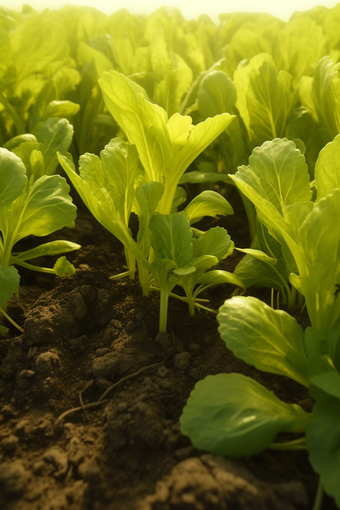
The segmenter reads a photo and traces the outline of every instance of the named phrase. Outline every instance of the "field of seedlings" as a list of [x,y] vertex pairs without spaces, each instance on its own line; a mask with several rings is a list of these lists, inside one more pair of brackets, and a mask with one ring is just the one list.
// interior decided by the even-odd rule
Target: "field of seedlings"
[[125,8],[107,16],[94,8],[71,6],[39,12],[24,4],[22,12],[0,8],[0,510],[339,510],[340,506],[340,4],[332,9],[321,7],[294,13],[287,23],[268,14],[241,13],[221,14],[218,26],[206,14],[188,22],[176,8],[161,7],[150,15],[132,15]]

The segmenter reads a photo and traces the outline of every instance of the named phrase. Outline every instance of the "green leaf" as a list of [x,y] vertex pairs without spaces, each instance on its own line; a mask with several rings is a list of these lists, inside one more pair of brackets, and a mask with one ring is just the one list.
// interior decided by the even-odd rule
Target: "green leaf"
[[70,117],[76,114],[80,110],[80,105],[72,102],[68,100],[53,100],[47,105],[46,114],[46,118],[57,117],[61,118],[66,117]]
[[97,189],[83,179],[76,173],[74,165],[68,158],[58,153],[58,158],[61,165],[70,179],[86,206],[97,220],[110,232],[122,242],[123,244],[138,260],[143,261],[143,265],[150,266],[147,260],[135,241],[132,238],[129,230],[118,213],[112,198],[108,191],[104,188]]
[[44,176],[40,178],[29,188],[28,193],[24,195],[13,206],[14,222],[12,229],[14,236],[14,243],[29,235],[44,236],[56,231],[71,223],[76,217],[76,207],[72,202],[69,192],[70,188],[65,179],[56,174],[52,176]]
[[287,376],[309,388],[308,373],[308,366],[304,348],[304,335],[301,327],[292,316],[281,310],[275,310],[256,298],[236,296],[225,302],[220,309],[217,318],[220,325],[219,331],[228,348],[233,351],[236,356],[253,365],[260,370]]
[[191,68],[186,63],[186,62],[177,55],[174,55],[173,59],[175,68],[169,70],[162,79],[155,85],[153,98],[154,102],[158,104],[165,109],[169,116],[169,117],[177,112],[179,112],[181,108],[181,102],[184,95],[189,88],[192,81],[193,74]]
[[204,172],[199,170],[197,171],[192,171],[184,173],[179,180],[179,184],[191,183],[196,184],[212,182],[216,182],[225,181],[228,177],[224,174],[209,172]]
[[305,331],[305,343],[307,352],[309,367],[309,374],[311,379],[316,375],[322,374],[328,372],[334,372],[338,373],[340,368],[340,327],[338,326],[327,331],[325,330],[318,330],[312,327],[307,327]]
[[[25,187],[27,180],[25,167],[20,158],[15,155],[7,149],[0,148],[0,211],[4,210],[21,195]],[[1,218],[0,223],[1,225]]]
[[281,292],[285,301],[287,298],[286,293],[288,285],[288,281],[287,268],[282,255],[282,249],[280,243],[269,234],[267,228],[261,223],[257,216],[256,221],[256,235],[251,244],[251,248],[258,252],[265,253],[267,256],[266,262],[252,255],[246,250],[247,255],[242,259],[235,269],[234,273],[238,275],[244,283],[246,288],[253,287],[266,287],[273,288]]
[[205,190],[194,198],[188,205],[184,210],[184,212],[191,224],[195,223],[201,219],[206,216],[215,217],[219,215],[225,215],[234,213],[233,209],[227,200],[223,196],[216,192],[209,190]]
[[[127,226],[129,222],[132,206],[135,194],[134,186],[137,179],[141,172],[139,165],[139,159],[136,147],[118,138],[114,138],[104,149],[100,154],[102,166],[102,171],[101,180],[98,179],[97,166],[92,169],[93,174],[92,183],[95,181],[98,188],[103,187],[107,189],[112,196],[115,203],[116,209]],[[80,170],[80,174],[84,177],[84,172]]]
[[328,56],[325,56],[320,59],[315,69],[312,84],[312,97],[315,114],[319,122],[324,128],[328,129],[331,134],[330,139],[334,138],[340,131],[339,114],[339,99],[340,81],[338,71],[338,66],[334,64],[332,59]]
[[171,150],[166,124],[168,119],[165,111],[159,106],[146,101],[144,96],[140,93],[136,93],[132,85],[131,81],[121,74],[111,70],[110,72],[104,73],[99,82],[105,102],[110,112],[125,133],[130,143],[136,145],[139,156],[149,180],[161,182],[161,170],[166,167],[170,158]]
[[199,154],[216,138],[226,129],[235,116],[225,113],[208,119],[192,127],[186,142],[184,146],[175,154],[171,162],[171,169],[165,168],[165,177],[171,181],[169,182],[175,181],[177,183],[184,172]]
[[315,168],[315,177],[317,184],[317,199],[319,200],[332,193],[336,188],[340,189],[340,134],[334,138],[334,140],[325,146],[320,152]]
[[234,74],[234,82],[237,93],[237,99],[236,106],[239,111],[247,129],[252,148],[261,144],[265,141],[284,136],[287,121],[291,108],[293,97],[291,89],[291,75],[283,70],[277,71],[272,56],[266,53],[262,53],[252,58],[247,65],[238,68]]
[[269,256],[265,253],[260,250],[254,249],[251,248],[247,249],[236,248],[236,250],[249,255],[270,266],[276,265],[277,263],[277,259]]
[[224,112],[231,113],[234,109],[236,101],[236,89],[231,79],[222,71],[215,70],[206,74],[200,83],[197,99],[200,112],[204,118],[213,117]]
[[321,477],[321,481],[326,493],[333,497],[338,507],[340,506],[340,489],[339,485],[340,469],[340,445],[339,441],[340,433],[340,399],[324,394],[316,401],[313,410],[312,418],[307,428],[306,436],[309,455],[309,459],[314,469]]
[[223,259],[230,255],[233,252],[234,244],[231,240],[229,235],[225,228],[219,227],[214,227],[205,232],[196,239],[193,239],[193,251],[195,259],[204,255],[211,255],[215,256],[219,260]]
[[274,58],[278,68],[287,71],[292,75],[295,83],[303,76],[308,76],[312,73],[316,63],[321,57],[329,52],[327,41],[322,25],[318,23],[316,19],[310,17],[304,16],[302,17],[292,17],[277,34],[276,42],[273,48]]
[[244,284],[241,279],[234,274],[223,270],[211,270],[202,275],[196,282],[202,286],[201,292],[207,288],[214,285],[223,284],[232,284],[244,288]]
[[65,256],[61,256],[63,257],[59,257],[53,267],[54,271],[57,276],[61,277],[73,274],[75,273],[75,267],[67,260]]
[[233,458],[256,454],[261,452],[272,443],[279,432],[304,432],[310,417],[301,407],[295,404],[287,404],[278,399],[274,394],[255,381],[240,374],[232,374],[221,374],[206,377],[203,381],[199,381],[191,393],[180,420],[182,433],[190,437],[193,445],[198,449],[207,450],[216,455],[221,455]]
[[329,372],[320,373],[315,375],[310,378],[310,382],[329,395],[340,399],[340,373],[333,371],[327,371]]
[[20,144],[28,142],[37,142],[36,138],[33,134],[29,133],[24,133],[26,134],[19,135],[12,138],[6,142],[3,146],[5,148],[11,151],[20,145]]
[[337,287],[340,282],[340,266],[339,262],[340,244],[340,189],[335,189],[334,193],[323,198],[316,203],[299,230],[299,242],[304,255],[303,263],[298,266],[300,275],[292,274],[290,278],[291,282],[305,297],[308,311],[312,326],[318,329],[329,329],[336,325],[340,317],[340,297],[337,291]]
[[175,263],[175,269],[189,267],[192,265],[193,257],[193,247],[192,236],[189,222],[183,212],[167,215],[155,214],[150,221],[150,225],[152,245],[155,253],[155,264],[159,265],[164,260],[169,260]]
[[15,260],[20,260],[24,261],[29,260],[40,257],[57,255],[61,253],[65,253],[82,248],[79,244],[70,241],[62,240],[57,241],[53,241],[46,243],[41,244],[38,246],[32,249],[17,253],[15,252],[11,254],[17,259]]
[[283,139],[277,139],[265,143],[260,147],[256,148],[250,158],[248,167],[239,167],[237,174],[229,176],[237,186],[255,206],[260,220],[268,229],[270,234],[282,245],[286,264],[290,269],[297,265],[301,269],[304,263],[304,256],[299,245],[299,235],[297,230],[312,208],[308,169],[303,155],[296,148],[294,142]]
[[5,308],[8,300],[19,290],[19,285],[20,277],[18,272],[16,268],[12,266],[7,266],[5,267],[0,267],[0,307]]

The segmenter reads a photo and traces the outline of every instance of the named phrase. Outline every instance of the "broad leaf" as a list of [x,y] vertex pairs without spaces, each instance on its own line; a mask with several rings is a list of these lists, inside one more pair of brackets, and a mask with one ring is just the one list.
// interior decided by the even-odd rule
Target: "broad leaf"
[[148,176],[149,180],[161,182],[161,171],[168,163],[171,154],[170,143],[167,133],[167,114],[162,108],[145,100],[145,97],[140,93],[136,93],[130,81],[121,74],[111,70],[110,72],[104,73],[99,82],[108,109],[125,133],[130,143],[135,144],[137,148],[141,161]]
[[290,112],[293,98],[291,90],[291,76],[285,71],[278,71],[270,54],[262,53],[252,58],[247,65],[237,69],[234,74],[234,82],[237,93],[237,99],[236,106],[239,111],[247,129],[251,147],[259,145],[265,141],[284,136],[288,116]]
[[230,113],[234,110],[236,99],[236,89],[231,79],[222,71],[217,71],[215,70],[206,74],[200,83],[197,97],[198,105],[200,112],[204,118],[212,117],[225,112]]
[[[7,149],[0,148],[0,211],[6,208],[21,195],[27,182],[26,171],[25,167],[20,158],[15,155]],[[1,225],[1,218],[0,223]]]
[[193,258],[193,248],[192,237],[190,229],[190,225],[184,213],[182,212],[169,215],[165,215],[155,214],[150,221],[150,228],[151,232],[152,246],[155,252],[155,264],[159,265],[164,260],[169,260],[174,262],[176,269],[191,266]]
[[336,324],[340,317],[340,296],[337,290],[340,279],[340,262],[339,258],[340,248],[340,190],[336,189],[333,194],[327,196],[316,203],[299,230],[299,242],[304,255],[303,263],[299,267],[300,275],[292,274],[290,278],[291,282],[305,297],[309,315],[313,328],[328,330]]
[[8,266],[4,267],[0,267],[0,307],[2,308],[6,307],[7,302],[12,296],[15,293],[19,290],[19,285],[20,277],[18,272],[16,268],[12,266]]
[[57,241],[53,241],[41,244],[38,246],[32,249],[17,253],[16,252],[12,253],[12,256],[15,257],[16,261],[20,260],[23,261],[29,260],[40,257],[57,255],[61,253],[65,253],[82,248],[79,244],[69,241],[63,240],[59,240]]
[[209,190],[205,190],[194,198],[187,206],[184,210],[184,212],[191,224],[197,222],[205,216],[216,217],[219,215],[233,214],[234,212],[230,204],[223,196],[216,192]]
[[314,469],[321,477],[321,481],[326,493],[333,497],[338,507],[340,506],[340,489],[339,485],[340,469],[340,446],[339,442],[340,432],[340,400],[321,392],[313,409],[312,418],[307,428],[306,436],[309,455],[309,459]]
[[296,404],[287,404],[278,399],[274,394],[255,381],[240,374],[232,373],[206,377],[203,381],[199,381],[191,393],[180,420],[182,433],[190,437],[193,445],[198,449],[207,450],[216,455],[222,455],[230,457],[240,457],[259,453],[271,444],[279,432],[304,432],[309,420],[309,415]]
[[340,134],[334,138],[334,140],[325,146],[321,151],[315,167],[315,177],[317,184],[317,196],[318,200],[323,198],[332,193],[336,188],[340,189]]
[[237,296],[225,301],[220,309],[217,318],[220,325],[219,331],[228,348],[233,351],[236,356],[253,365],[260,370],[287,376],[308,387],[308,366],[304,348],[304,335],[301,327],[292,316],[281,310],[275,310],[256,298]]
[[69,195],[70,188],[65,179],[56,174],[52,176],[44,176],[38,179],[29,189],[27,194],[21,196],[19,200],[13,205],[13,223],[10,228],[14,235],[13,239],[14,243],[29,235],[44,236],[56,231],[71,223],[76,217],[76,207],[73,203]]

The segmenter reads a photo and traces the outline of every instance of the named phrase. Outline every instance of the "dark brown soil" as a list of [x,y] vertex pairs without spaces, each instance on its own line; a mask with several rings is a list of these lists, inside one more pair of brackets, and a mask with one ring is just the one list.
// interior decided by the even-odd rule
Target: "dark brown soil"
[[[84,211],[80,211],[75,230],[64,229],[53,238],[68,238],[83,245],[82,249],[68,256],[77,269],[75,275],[61,279],[22,270],[20,299],[27,310],[24,316],[16,298],[11,298],[8,313],[25,328],[22,337],[11,327],[12,338],[0,341],[0,509],[5,510],[255,510],[312,510],[318,478],[310,467],[306,452],[267,452],[247,459],[231,460],[197,451],[180,431],[179,418],[188,397],[196,382],[210,374],[237,372],[252,376],[286,401],[299,403],[307,409],[313,404],[305,389],[285,378],[259,372],[233,356],[218,335],[216,317],[205,312],[190,317],[185,303],[174,300],[170,301],[167,335],[158,335],[158,296],[155,292],[148,298],[143,298],[137,281],[129,280],[110,281],[109,276],[123,271],[122,247]],[[241,210],[236,215],[218,222],[227,227],[237,246],[249,246],[247,230]],[[224,285],[209,292],[210,306],[216,309],[234,292],[232,286]],[[236,252],[225,263],[232,271],[241,255]],[[270,289],[250,292],[269,301]],[[335,506],[330,499],[325,499],[323,509],[334,510]],[[297,312],[296,317],[305,327],[307,318]]]

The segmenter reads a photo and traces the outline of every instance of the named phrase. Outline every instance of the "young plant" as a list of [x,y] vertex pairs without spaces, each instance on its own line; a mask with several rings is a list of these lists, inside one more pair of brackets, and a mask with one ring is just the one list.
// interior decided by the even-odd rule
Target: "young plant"
[[[277,449],[308,450],[311,464],[320,477],[318,497],[314,510],[320,510],[322,487],[332,496],[340,508],[340,493],[338,481],[340,472],[340,324],[326,332],[309,326],[304,333],[293,317],[283,311],[274,310],[256,298],[238,296],[226,301],[220,309],[218,316],[220,334],[226,345],[238,357],[264,371],[286,376],[309,388],[316,403],[311,413],[307,413],[297,404],[287,404],[261,385],[248,377],[235,373],[210,376],[199,382],[191,394],[180,418],[182,432],[189,436],[194,446],[217,455],[236,457],[258,454],[266,448]],[[281,432],[306,434],[301,438],[286,442],[275,442],[276,435]]]
[[[277,139],[266,143],[254,150],[247,167],[240,167],[235,175],[230,176],[237,186],[255,205],[259,220],[280,247],[284,264],[279,263],[277,267],[286,268],[282,278],[288,278],[292,286],[291,290],[285,285],[288,296],[288,305],[293,306],[297,290],[304,296],[312,326],[318,329],[328,329],[334,326],[340,317],[340,301],[335,299],[335,294],[340,278],[339,249],[340,239],[340,192],[338,188],[340,180],[340,167],[337,156],[340,151],[340,137],[339,135],[321,151],[315,169],[315,180],[317,191],[317,201],[313,203],[307,166],[303,156],[292,141]],[[279,261],[273,249],[265,254],[270,257],[261,261],[273,267],[273,259]],[[262,258],[261,252],[249,253]],[[235,273],[242,279],[243,273]],[[276,278],[281,286],[282,280]]]
[[115,119],[131,144],[135,144],[142,164],[145,171],[145,182],[159,182],[164,184],[164,191],[157,207],[157,212],[164,214],[170,214],[179,180],[188,167],[203,150],[228,127],[235,116],[226,113],[209,118],[197,125],[193,125],[191,117],[176,113],[169,118],[165,110],[156,104],[147,101],[143,89],[121,74],[113,70],[103,74],[99,81],[107,108]]
[[[19,288],[19,275],[14,265],[18,265],[41,272],[58,274],[58,263],[55,269],[45,268],[28,263],[27,261],[35,258],[63,253],[81,248],[78,244],[67,241],[55,241],[42,244],[33,249],[21,252],[13,252],[14,245],[22,239],[31,235],[40,237],[50,234],[72,223],[76,216],[76,208],[69,195],[69,187],[64,179],[58,175],[40,177],[30,187],[26,174],[26,169],[20,158],[6,149],[0,147],[0,288],[0,312],[4,314],[7,301]],[[66,271],[73,272],[73,266],[69,265]]]
[[[196,302],[198,294],[210,286],[220,283],[231,283],[242,286],[242,282],[226,271],[211,270],[212,267],[217,265],[220,259],[229,255],[232,251],[233,245],[226,230],[219,227],[212,228],[204,233],[200,233],[196,239],[192,237],[193,233],[185,211],[168,215],[154,214],[149,224],[151,245],[153,250],[153,257],[150,270],[160,291],[160,308],[159,331],[166,332],[168,303],[169,296],[173,288],[177,285],[182,286],[186,293],[190,314],[194,314],[195,306],[204,308]],[[197,284],[201,284],[196,291],[195,288]]]

